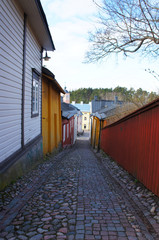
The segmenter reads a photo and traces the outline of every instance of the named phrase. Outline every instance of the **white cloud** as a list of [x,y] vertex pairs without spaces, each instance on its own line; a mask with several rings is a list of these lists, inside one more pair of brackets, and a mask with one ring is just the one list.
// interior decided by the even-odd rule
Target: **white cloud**
[[87,36],[88,30],[91,26],[86,22],[82,20],[77,19],[73,22],[69,22],[69,21],[57,23],[54,27],[50,28],[54,40],[56,51],[58,56],[64,55],[67,59],[77,61],[83,62],[84,60],[84,56],[86,49],[87,51],[88,45]]
[[[61,20],[66,19],[73,17],[83,17],[87,15],[92,15],[95,11],[95,7],[92,0],[82,0],[78,1],[72,0],[56,0],[52,1],[47,1],[49,11],[52,12],[53,15],[60,17]],[[42,3],[45,1],[46,0],[43,0]],[[46,7],[46,3],[44,3],[45,5]]]
[[140,87],[147,90],[152,91],[159,89],[159,82],[147,73],[144,72],[145,68],[150,68],[158,73],[158,68],[157,63],[152,63],[148,61],[139,62],[135,54],[132,59],[129,58],[124,61],[120,56],[117,61],[115,58],[111,57],[106,62],[101,65],[97,64],[81,64],[84,59],[84,55],[88,47],[87,32],[91,30],[93,25],[91,21],[93,18],[96,10],[92,0],[41,0],[45,12],[56,49],[55,52],[48,54],[53,58],[48,62],[43,62],[55,75],[57,80],[63,88],[66,85],[68,89],[76,89],[82,87],[93,87],[114,88],[117,86],[124,86],[128,88],[132,87],[136,89]]

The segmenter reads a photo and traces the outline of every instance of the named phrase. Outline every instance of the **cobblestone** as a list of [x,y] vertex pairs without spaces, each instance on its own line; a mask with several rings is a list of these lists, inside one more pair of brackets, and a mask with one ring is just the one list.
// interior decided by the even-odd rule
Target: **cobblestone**
[[[92,239],[107,240],[133,240],[152,239],[159,240],[159,232],[158,213],[159,209],[158,198],[140,184],[136,184],[131,176],[110,159],[100,153],[98,154],[91,150],[88,141],[84,140],[78,140],[75,146],[67,149],[55,156],[51,157],[45,162],[41,163],[38,167],[0,193],[0,206],[1,210],[0,217],[0,240],[14,239],[19,240],[38,240],[42,239],[46,240],[50,239],[57,240],[67,239],[68,240],[87,240]],[[143,200],[141,194],[146,196]],[[148,203],[143,201],[147,198]]]

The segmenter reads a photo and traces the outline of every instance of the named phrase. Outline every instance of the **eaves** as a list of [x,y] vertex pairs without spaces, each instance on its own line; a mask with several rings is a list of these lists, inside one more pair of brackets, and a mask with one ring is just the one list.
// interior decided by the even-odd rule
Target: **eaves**
[[46,50],[50,51],[54,51],[55,49],[55,48],[50,31],[48,25],[45,13],[44,13],[40,0],[16,0],[16,1],[27,16],[28,22],[31,27],[41,46]]

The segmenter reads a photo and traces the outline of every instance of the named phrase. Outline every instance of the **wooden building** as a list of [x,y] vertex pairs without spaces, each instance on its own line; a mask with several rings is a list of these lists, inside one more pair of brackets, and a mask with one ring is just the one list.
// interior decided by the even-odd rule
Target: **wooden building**
[[42,59],[42,55],[43,49],[50,51],[56,50],[55,49],[52,38],[48,26],[45,14],[41,5],[40,0],[1,0],[1,12],[0,16],[1,24],[1,40],[0,71],[1,78],[0,79],[0,153],[0,189],[17,177],[22,175],[24,171],[28,170],[43,154],[42,146],[41,97],[42,83],[41,79]]
[[43,67],[42,70],[42,126],[43,146],[43,150],[44,154],[49,153],[47,152],[52,153],[53,151],[57,149],[61,146],[62,136],[62,130],[61,109],[61,98],[60,93],[65,93],[64,91],[58,83],[55,78],[54,74],[47,69]]
[[72,117],[68,118],[63,118],[62,121],[62,147],[67,147],[65,146],[72,145],[74,142],[74,114]]
[[[118,119],[119,112],[121,111],[123,103],[122,101],[118,101],[118,99],[116,95],[114,99],[115,100],[97,100],[97,97],[94,98],[91,103],[92,103],[91,124],[91,144],[93,147],[94,148],[100,149],[100,143],[101,129],[106,126],[112,121],[115,119]],[[116,109],[120,109],[119,111]]]
[[73,100],[72,105],[78,108],[78,110],[79,108],[82,114],[81,116],[82,120],[82,132],[85,131],[90,131],[90,119],[91,107],[91,103],[87,104],[83,103],[83,101],[80,102],[82,103],[75,103]]
[[159,196],[159,132],[159,98],[126,116],[106,127],[102,129],[101,134],[101,149],[138,180],[141,182],[156,195]]
[[68,104],[64,102],[61,103],[62,113],[62,146],[65,147],[69,145],[70,145],[74,144],[77,138],[78,126],[78,117],[82,118],[81,117],[81,113],[82,114],[79,109],[72,105],[73,104]]

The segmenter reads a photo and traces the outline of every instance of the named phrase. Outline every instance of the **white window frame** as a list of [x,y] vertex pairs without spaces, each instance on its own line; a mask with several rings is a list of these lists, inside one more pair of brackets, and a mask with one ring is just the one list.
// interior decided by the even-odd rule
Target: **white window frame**
[[32,109],[31,113],[32,117],[35,117],[39,115],[39,78],[40,74],[34,69],[32,71]]
[[63,125],[63,142],[65,142],[65,135],[66,129],[66,125]]

